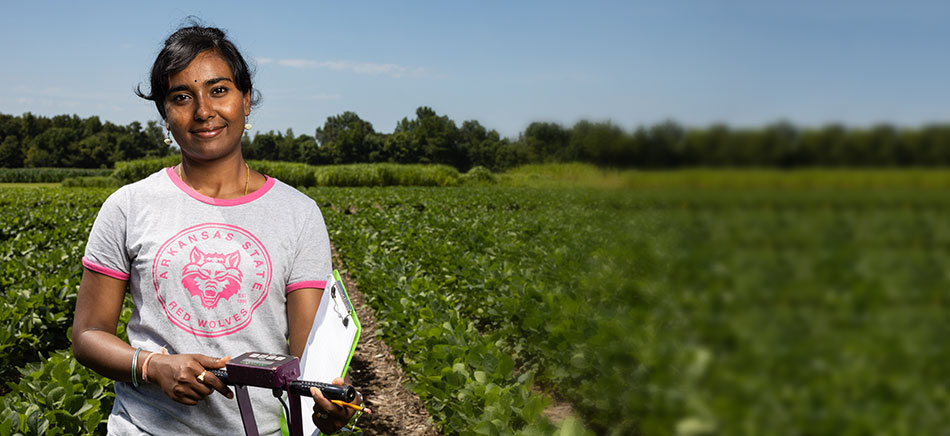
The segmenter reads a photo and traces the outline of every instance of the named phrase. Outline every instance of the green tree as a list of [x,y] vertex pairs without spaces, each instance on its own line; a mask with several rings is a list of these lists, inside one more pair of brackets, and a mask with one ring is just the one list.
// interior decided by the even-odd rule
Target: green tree
[[906,145],[909,154],[914,157],[912,164],[924,166],[941,166],[950,165],[950,125],[929,125],[918,131],[916,130],[909,130],[902,133],[903,141]]
[[716,124],[707,129],[692,129],[687,132],[683,146],[678,155],[678,159],[681,165],[692,166],[722,166],[730,164],[729,145],[733,135],[729,127],[724,124]]
[[380,155],[378,148],[374,150],[371,146],[379,144],[366,140],[370,136],[376,133],[371,123],[361,119],[355,112],[347,111],[342,114],[328,117],[322,127],[316,129],[315,138],[321,149],[321,157],[324,162],[337,164],[344,163],[369,162],[371,154],[375,151]]
[[799,141],[799,136],[798,129],[790,123],[786,121],[780,121],[769,125],[765,127],[762,138],[761,150],[757,153],[759,157],[754,163],[758,165],[788,167],[798,166],[802,163],[803,156]]
[[98,116],[92,116],[82,121],[82,137],[85,138],[92,136],[98,133],[102,130],[102,124]]
[[57,115],[51,118],[50,121],[52,127],[58,127],[67,128],[79,131],[81,131],[83,127],[83,123],[81,119],[75,114],[71,115],[61,114],[62,115]]
[[430,107],[423,106],[416,109],[416,118],[412,120],[405,118],[398,123],[393,136],[400,133],[406,134],[400,135],[394,145],[402,149],[396,161],[404,163],[437,163],[446,164],[457,168],[464,163],[465,158],[459,150],[458,141],[458,129],[453,121],[446,116],[440,116]]
[[63,166],[65,157],[69,154],[70,148],[75,148],[71,145],[76,143],[78,135],[74,129],[63,127],[53,127],[41,133],[32,139],[26,153],[24,161],[25,166],[30,167],[50,167]]
[[482,166],[496,171],[501,169],[497,156],[501,147],[505,147],[507,143],[501,139],[497,131],[487,129],[475,120],[464,121],[458,132],[458,147],[463,160],[457,168],[461,171],[467,171],[474,166]]
[[295,143],[296,138],[292,129],[288,128],[282,136],[279,132],[276,142],[276,159],[282,161],[296,161],[299,157],[297,154],[298,150],[296,142]]
[[44,117],[38,117],[27,111],[20,119],[20,132],[18,136],[20,137],[22,141],[33,138],[47,130],[51,124],[49,119]]
[[[404,163],[418,163],[422,161],[423,157],[423,151],[420,143],[416,140],[410,131],[400,129],[398,124],[397,127],[393,133],[385,138],[380,156],[385,158],[387,162]],[[408,121],[405,117],[400,123],[405,125]]]
[[104,168],[111,167],[116,160],[117,154],[117,142],[121,135],[114,133],[100,132],[94,135],[81,139],[77,145],[78,151],[73,159],[66,162],[70,167],[98,168],[96,167]]
[[504,170],[531,163],[533,154],[524,143],[519,141],[512,143],[504,141],[496,148],[495,159],[495,167],[490,167],[494,170]]
[[522,140],[533,155],[533,160],[537,162],[567,162],[579,159],[583,151],[570,147],[571,141],[571,131],[556,123],[548,122],[532,122],[525,130],[522,135]]
[[11,136],[19,138],[21,123],[20,119],[11,115],[0,113],[0,136],[4,137]]
[[868,133],[868,159],[867,164],[874,166],[904,166],[910,164],[912,160],[909,151],[901,140],[901,135],[897,128],[888,124],[877,124]]
[[369,150],[369,155],[368,162],[388,162],[389,160],[385,153],[386,153],[386,142],[388,139],[389,135],[376,132],[365,136],[364,141],[366,150]]
[[6,135],[2,143],[0,143],[0,167],[14,168],[23,167],[23,162],[24,154],[20,145],[19,141],[15,135]]
[[819,129],[804,130],[800,135],[801,165],[806,166],[827,166],[840,165],[841,161],[847,158],[848,153],[847,146],[850,134],[844,126],[839,124],[828,124]]
[[[624,154],[627,145],[624,140],[624,132],[618,127],[610,122],[602,123],[591,123],[587,121],[580,121],[571,129],[569,146],[574,156],[571,160],[582,160],[604,166],[620,166],[627,160]],[[670,148],[676,146],[671,144]]]
[[248,147],[242,146],[242,150],[247,158],[251,159],[266,160],[277,160],[277,150],[278,134],[272,131],[267,132],[256,132]]
[[301,135],[296,139],[297,155],[296,161],[306,163],[313,165],[317,165],[320,164],[320,148],[314,137],[307,135]]

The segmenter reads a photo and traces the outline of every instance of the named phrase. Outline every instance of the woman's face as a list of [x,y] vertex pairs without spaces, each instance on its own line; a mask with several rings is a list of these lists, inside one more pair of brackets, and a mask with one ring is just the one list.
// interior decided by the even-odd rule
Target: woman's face
[[169,90],[165,99],[166,121],[176,141],[184,154],[193,159],[204,161],[214,160],[240,152],[241,137],[244,131],[245,117],[250,114],[250,95],[242,93],[236,86],[232,71],[226,61],[211,50],[199,53],[185,69],[169,76]]

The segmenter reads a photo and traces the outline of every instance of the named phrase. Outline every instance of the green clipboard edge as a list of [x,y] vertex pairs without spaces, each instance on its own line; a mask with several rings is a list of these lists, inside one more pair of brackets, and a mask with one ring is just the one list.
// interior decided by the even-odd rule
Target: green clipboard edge
[[[344,379],[348,369],[361,335],[362,327],[356,313],[355,308],[346,290],[338,270],[334,269],[332,274],[336,283],[338,283],[344,297],[351,310],[349,313],[356,327],[356,334],[345,365],[342,373],[340,377]],[[283,409],[281,409],[279,424],[282,436],[289,436],[289,429]]]
[[334,269],[332,273],[335,281],[339,284],[339,287],[348,305],[352,309],[349,313],[356,327],[356,333],[345,365],[344,366],[343,372],[339,377],[344,378],[348,370],[351,361],[360,338],[362,329],[361,324],[356,313],[355,308],[346,290],[338,270]]

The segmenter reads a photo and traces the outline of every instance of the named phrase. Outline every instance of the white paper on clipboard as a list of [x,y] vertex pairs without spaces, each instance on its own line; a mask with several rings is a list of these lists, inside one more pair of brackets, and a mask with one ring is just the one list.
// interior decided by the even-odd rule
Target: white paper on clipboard
[[[344,377],[361,332],[361,326],[341,280],[338,271],[334,270],[328,279],[301,359],[301,379],[329,383],[336,377]],[[300,398],[304,434],[319,435],[320,433],[311,419],[314,403],[313,398],[304,396]]]

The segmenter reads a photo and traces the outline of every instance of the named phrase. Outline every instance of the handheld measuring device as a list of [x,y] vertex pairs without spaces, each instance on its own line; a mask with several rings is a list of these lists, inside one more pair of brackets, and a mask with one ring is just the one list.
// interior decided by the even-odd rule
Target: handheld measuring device
[[247,352],[228,361],[224,370],[209,370],[225,384],[234,385],[245,431],[247,436],[260,436],[247,390],[247,386],[252,386],[272,389],[275,397],[280,397],[283,392],[287,392],[290,399],[288,425],[291,436],[302,436],[302,416],[300,408],[300,396],[310,396],[310,387],[317,387],[327,399],[351,402],[356,396],[356,389],[350,385],[342,386],[312,381],[297,380],[301,373],[299,360],[293,356],[273,353]]

